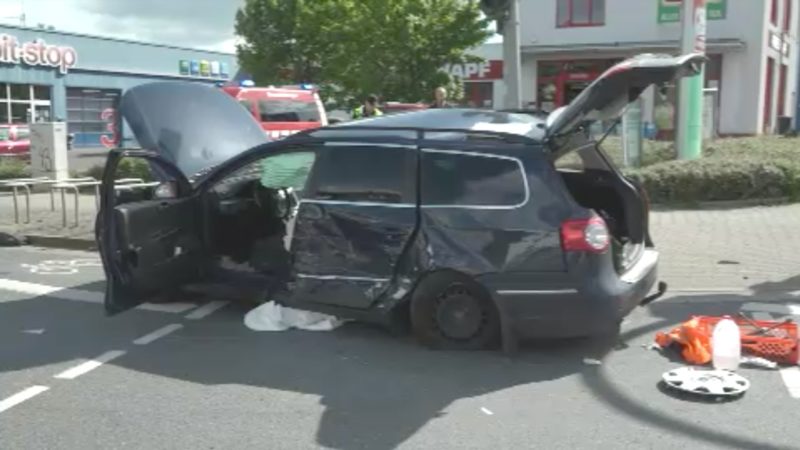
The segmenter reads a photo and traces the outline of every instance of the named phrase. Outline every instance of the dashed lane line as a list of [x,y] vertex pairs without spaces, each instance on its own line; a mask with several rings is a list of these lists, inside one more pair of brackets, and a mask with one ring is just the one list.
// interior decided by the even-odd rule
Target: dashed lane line
[[145,345],[151,343],[176,331],[184,327],[182,324],[171,324],[163,327],[143,336],[139,338],[134,340],[133,343],[137,345]]
[[[91,303],[100,304],[104,303],[104,293],[71,288],[65,288],[42,284],[0,278],[0,290],[4,290],[32,296],[47,296],[61,299]],[[191,310],[197,307],[197,304],[191,303],[169,303],[161,304],[145,303],[135,308],[141,310],[180,314]]]
[[50,389],[46,386],[36,385],[28,388],[0,401],[0,413],[1,413],[30,399]]
[[224,301],[210,301],[210,302],[198,308],[185,316],[186,319],[195,320],[203,319],[219,309],[224,307],[230,302]]
[[111,350],[95,358],[68,369],[54,376],[54,378],[71,380],[76,378],[102,366],[102,365],[126,354],[127,352],[123,350]]

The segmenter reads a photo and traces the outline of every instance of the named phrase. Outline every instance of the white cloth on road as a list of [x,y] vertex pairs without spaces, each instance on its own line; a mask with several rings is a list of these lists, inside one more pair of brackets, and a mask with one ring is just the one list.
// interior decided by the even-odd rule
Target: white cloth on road
[[292,328],[315,331],[330,331],[342,325],[343,321],[333,316],[285,307],[274,302],[270,301],[255,308],[246,314],[244,320],[245,326],[255,331],[283,331]]

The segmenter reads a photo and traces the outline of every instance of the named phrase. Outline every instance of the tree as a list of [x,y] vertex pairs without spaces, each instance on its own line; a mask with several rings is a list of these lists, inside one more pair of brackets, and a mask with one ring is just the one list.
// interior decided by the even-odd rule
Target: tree
[[482,17],[477,1],[467,0],[247,0],[236,16],[236,32],[244,41],[237,49],[241,67],[252,73],[259,84],[309,82],[325,86],[336,86],[335,95],[340,99],[359,100],[369,93],[376,93],[386,99],[402,101],[428,100],[435,86],[452,84],[449,75],[440,71],[444,65],[476,60],[466,52],[488,38],[487,19]]

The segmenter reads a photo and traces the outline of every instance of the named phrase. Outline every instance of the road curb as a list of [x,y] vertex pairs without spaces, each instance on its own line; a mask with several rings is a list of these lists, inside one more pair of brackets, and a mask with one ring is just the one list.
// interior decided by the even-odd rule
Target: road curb
[[33,246],[73,250],[93,251],[97,250],[96,242],[93,240],[66,237],[62,236],[38,235],[26,235],[27,244]]
[[776,198],[769,198],[736,200],[714,201],[697,202],[688,204],[674,203],[653,203],[653,210],[661,212],[688,210],[715,210],[734,209],[764,206],[777,206],[789,204],[795,202],[789,197],[780,197]]

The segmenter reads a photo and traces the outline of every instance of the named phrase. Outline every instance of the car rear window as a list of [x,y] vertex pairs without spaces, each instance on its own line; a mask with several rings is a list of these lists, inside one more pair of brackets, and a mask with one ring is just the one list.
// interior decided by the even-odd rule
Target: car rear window
[[308,102],[284,99],[272,99],[268,100],[258,100],[258,106],[261,122],[320,122],[321,120],[318,108],[316,102]]
[[514,158],[486,154],[439,150],[424,150],[422,158],[422,205],[426,207],[444,207],[511,208],[521,206],[527,201],[529,193],[526,178],[520,161]]

